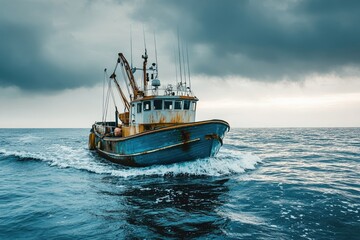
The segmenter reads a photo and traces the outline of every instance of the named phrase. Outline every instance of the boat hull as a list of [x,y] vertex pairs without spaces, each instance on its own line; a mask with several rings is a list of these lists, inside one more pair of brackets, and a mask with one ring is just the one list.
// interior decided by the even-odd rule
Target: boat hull
[[180,162],[189,161],[214,156],[217,154],[222,144],[222,140],[225,134],[230,128],[227,122],[220,120],[210,120],[206,121],[189,123],[173,126],[145,132],[127,137],[103,137],[99,134],[95,132],[95,149],[99,154],[113,162],[125,165],[134,166],[146,166],[164,164],[170,164]]

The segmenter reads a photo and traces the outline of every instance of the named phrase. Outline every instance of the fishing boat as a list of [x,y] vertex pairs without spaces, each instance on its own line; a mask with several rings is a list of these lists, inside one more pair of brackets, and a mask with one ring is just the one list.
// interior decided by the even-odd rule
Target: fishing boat
[[[143,61],[142,68],[131,67],[123,54],[119,53],[114,71],[109,78],[109,82],[114,83],[124,106],[124,112],[120,113],[115,106],[115,120],[95,122],[92,126],[89,137],[89,149],[96,150],[98,154],[115,163],[131,166],[145,166],[177,163],[215,156],[223,144],[223,139],[230,126],[226,121],[220,120],[195,121],[198,99],[191,89],[191,84],[183,81],[179,82],[174,86],[170,84],[163,88],[158,77],[158,69],[157,62],[147,66],[148,55],[145,48],[145,53],[142,57]],[[117,79],[116,70],[120,66],[124,81],[120,83]],[[138,85],[133,74],[139,69],[141,73],[141,78]],[[129,97],[127,98],[123,89],[127,89]],[[190,73],[188,79],[190,80]]]

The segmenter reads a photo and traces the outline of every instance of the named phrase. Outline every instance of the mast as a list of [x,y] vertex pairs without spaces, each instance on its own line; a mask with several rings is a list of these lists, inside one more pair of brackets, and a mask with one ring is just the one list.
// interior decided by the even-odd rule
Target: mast
[[191,80],[190,75],[189,60],[188,50],[188,46],[186,43],[186,49],[187,59],[188,73],[189,85],[190,91],[191,89]]
[[156,78],[158,78],[158,63],[157,50],[156,41],[155,30],[154,32],[154,42],[155,50],[156,64]]
[[178,39],[178,50],[179,58],[179,62],[180,72],[179,70],[180,74],[180,78],[181,85],[182,87],[182,74],[181,59],[180,47],[179,32],[179,28],[178,30],[178,37],[177,35]]
[[146,47],[145,49],[145,53],[146,54],[142,55],[143,60],[144,58],[143,65],[143,73],[144,89],[144,96],[145,96],[147,88],[147,74],[146,69],[147,61],[148,57]]
[[132,28],[130,24],[130,44],[131,56],[131,60],[130,58],[131,62],[131,66],[130,64],[132,70],[133,66],[133,58],[132,43]]
[[143,34],[144,44],[145,53],[146,54],[142,55],[142,58],[144,59],[143,64],[143,82],[144,80],[143,84],[144,88],[143,90],[145,94],[144,95],[146,94],[147,88],[147,83],[148,79],[146,70],[147,60],[148,59],[146,43],[145,33],[144,24],[143,27]]

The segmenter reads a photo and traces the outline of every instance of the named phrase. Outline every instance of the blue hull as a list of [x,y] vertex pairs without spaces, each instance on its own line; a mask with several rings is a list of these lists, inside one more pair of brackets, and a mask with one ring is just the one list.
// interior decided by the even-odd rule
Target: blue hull
[[195,160],[201,158],[211,157],[216,155],[220,148],[225,134],[230,128],[227,122],[220,120],[211,120],[200,122],[188,123],[175,126],[158,129],[126,137],[102,137],[98,134],[95,135],[96,149],[98,153],[113,162],[125,165],[134,166],[146,166],[164,164],[170,164],[180,162]]

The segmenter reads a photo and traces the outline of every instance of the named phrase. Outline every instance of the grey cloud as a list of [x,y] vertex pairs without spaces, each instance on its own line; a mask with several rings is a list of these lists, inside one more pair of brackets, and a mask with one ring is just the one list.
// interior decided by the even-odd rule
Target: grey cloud
[[[98,79],[91,68],[87,71],[65,68],[59,64],[51,60],[47,54],[45,47],[51,35],[57,33],[51,18],[51,13],[45,11],[54,11],[46,4],[34,4],[35,11],[29,8],[33,5],[25,2],[14,1],[13,3],[5,1],[0,18],[0,87],[15,86],[23,90],[36,91],[54,91],[84,86],[92,86]],[[75,45],[72,49],[76,49]],[[66,43],[71,45],[71,42]]]
[[[327,0],[250,1],[242,0],[183,0],[121,1],[115,0],[106,2],[85,0],[81,1],[37,1],[33,2],[10,0],[1,2],[0,15],[0,86],[16,86],[24,90],[39,91],[60,90],[93,85],[98,82],[103,68],[108,66],[105,62],[111,52],[120,47],[121,51],[126,51],[127,46],[105,46],[104,39],[96,33],[104,24],[115,31],[127,42],[129,29],[118,29],[119,19],[115,16],[99,24],[98,23],[113,5],[118,3],[125,12],[118,12],[119,16],[126,16],[129,12],[122,5],[131,5],[133,21],[146,23],[149,30],[155,28],[158,33],[172,31],[175,35],[178,26],[182,36],[189,44],[189,51],[192,73],[220,76],[233,75],[265,80],[279,79],[287,76],[292,79],[312,72],[325,73],[331,71],[339,71],[346,66],[359,67],[360,59],[360,29],[357,25],[360,21],[360,1],[350,0],[345,1]],[[176,38],[161,42],[168,42],[167,53],[173,55]],[[72,39],[72,31],[81,36],[77,39]],[[90,36],[92,41],[88,41],[84,36]],[[159,36],[169,36],[167,33]]]
[[344,1],[328,0],[250,1],[226,0],[222,1],[212,0],[183,1],[169,0],[151,1],[151,6],[143,4],[137,4],[132,18],[148,23],[152,26],[157,26],[158,31],[167,30],[176,31],[178,25],[183,38],[190,42],[193,71],[200,74],[217,75],[240,75],[246,77],[261,79],[277,79],[287,76],[295,79],[298,76],[311,73],[325,73],[331,71],[339,71],[346,66],[358,67],[360,62],[360,29],[357,25],[360,21],[360,2],[353,0]]
[[1,57],[0,62],[0,84],[3,86],[16,86],[22,89],[35,90],[55,90],[75,87],[80,86],[91,79],[89,75],[60,68],[46,59],[42,50],[44,33],[35,28],[28,26],[15,25],[10,23],[6,24],[2,23],[0,26],[0,35],[2,36],[0,46]]

